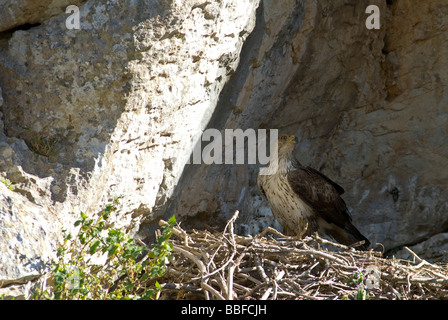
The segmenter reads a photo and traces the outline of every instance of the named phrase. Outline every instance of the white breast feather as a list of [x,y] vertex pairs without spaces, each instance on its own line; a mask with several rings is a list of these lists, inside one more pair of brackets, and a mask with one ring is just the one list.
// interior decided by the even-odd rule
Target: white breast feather
[[291,188],[284,175],[278,173],[276,174],[261,177],[262,181],[261,184],[268,200],[272,211],[274,215],[282,226],[288,225],[292,230],[297,228],[293,226],[301,226],[303,223],[303,219],[307,220],[312,214],[311,208],[299,198]]

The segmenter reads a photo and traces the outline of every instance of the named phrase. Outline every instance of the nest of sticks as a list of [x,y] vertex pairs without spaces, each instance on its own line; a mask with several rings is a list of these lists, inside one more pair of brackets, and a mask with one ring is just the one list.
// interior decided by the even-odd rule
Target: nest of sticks
[[[285,236],[270,227],[256,237],[242,236],[234,234],[234,223],[238,215],[238,210],[221,233],[211,233],[205,230],[187,232],[177,225],[173,231],[173,257],[164,276],[157,279],[162,288],[160,299],[196,299],[207,300],[211,299],[228,300],[236,299],[255,300],[275,299],[282,300],[295,300],[354,299],[359,298],[360,290],[365,290],[366,295],[360,297],[372,299],[448,299],[448,268],[446,264],[432,264],[420,258],[408,249],[415,257],[414,261],[382,258],[381,251],[362,251],[323,239],[317,236],[300,239]],[[162,219],[161,225],[166,224]]]

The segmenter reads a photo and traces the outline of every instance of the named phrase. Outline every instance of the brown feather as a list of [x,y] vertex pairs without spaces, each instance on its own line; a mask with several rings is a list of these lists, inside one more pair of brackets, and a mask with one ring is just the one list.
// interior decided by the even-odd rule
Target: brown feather
[[309,206],[313,209],[313,211],[331,226],[327,229],[328,233],[339,242],[348,245],[364,240],[364,244],[360,247],[365,250],[370,245],[370,241],[364,236],[360,232],[352,223],[352,219],[345,202],[340,195],[344,192],[343,188],[326,176],[318,171],[310,167],[306,167],[296,164],[296,167],[288,173],[288,182],[295,193]]
[[312,170],[308,167],[299,167],[288,173],[288,181],[295,193],[306,203],[320,215],[323,219],[329,223],[333,223],[342,228],[343,228],[347,221],[350,222],[351,218],[344,201],[340,196],[339,192],[334,186],[335,183],[329,183],[329,179],[321,174],[318,174],[316,170]]
[[351,223],[352,219],[345,202],[341,196],[345,191],[341,186],[319,171],[310,167],[303,166],[291,155],[294,148],[293,137],[281,137],[278,141],[278,170],[274,170],[275,164],[270,164],[269,169],[273,169],[269,175],[259,175],[257,181],[260,191],[268,200],[274,215],[281,224],[288,235],[309,235],[316,231],[332,237],[338,242],[348,245],[364,240],[364,245],[358,247],[365,250],[370,246],[369,240],[361,234],[357,228]]

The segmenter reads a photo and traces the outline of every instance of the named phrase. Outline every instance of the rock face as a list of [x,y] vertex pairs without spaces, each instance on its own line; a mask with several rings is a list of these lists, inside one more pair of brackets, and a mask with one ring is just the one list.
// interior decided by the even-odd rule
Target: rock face
[[306,1],[242,0],[214,1],[176,0],[106,1],[77,1],[80,12],[80,29],[66,29],[65,1],[24,1],[1,6],[0,40],[0,176],[13,182],[13,191],[0,182],[0,295],[26,297],[31,282],[45,270],[45,263],[52,258],[63,227],[69,229],[80,210],[92,215],[114,196],[123,195],[121,208],[112,223],[141,238],[152,236],[158,220],[175,214],[184,226],[221,228],[236,209],[240,210],[239,229],[240,233],[257,233],[269,225],[280,228],[255,186],[258,165],[226,165],[186,164],[204,129],[279,129],[281,133],[295,134],[301,139],[295,153],[301,162],[321,170],[345,188],[344,197],[352,212],[355,225],[374,243],[381,242],[387,250],[403,245],[423,244],[419,254],[425,253],[424,244],[446,248],[445,241],[432,241],[448,230],[448,144],[448,98],[445,84],[448,76],[448,5],[441,0],[422,2],[398,0],[379,3],[381,28],[369,30],[366,25],[368,0]]
[[21,0],[14,1],[4,1],[0,6],[0,19],[1,23],[0,28],[0,32],[12,32],[16,31],[16,28],[21,29],[28,29],[36,26],[46,21],[50,18],[61,14],[61,12],[65,12],[67,7],[70,5],[79,5],[86,1],[84,0],[41,0],[37,1]]
[[[213,113],[222,87],[237,67],[241,48],[254,26],[257,1],[236,1],[214,2],[184,1],[87,1],[80,9],[80,29],[67,30],[65,22],[68,16],[65,11],[33,28],[5,33],[0,47],[0,85],[2,92],[2,122],[0,166],[3,175],[13,183],[15,190],[5,196],[28,201],[45,209],[41,214],[51,221],[61,221],[61,227],[70,228],[81,210],[92,215],[109,200],[118,195],[123,195],[123,210],[114,218],[115,225],[135,234],[142,219],[157,220],[156,209],[170,196],[192,149],[195,136],[199,135]],[[0,278],[7,285],[18,281],[28,273],[12,274],[3,268]],[[19,233],[23,226],[17,222],[1,240],[5,245]],[[20,257],[2,250],[1,257],[10,266],[21,264]],[[44,249],[33,242],[31,236],[26,240],[36,245],[35,259],[44,259]],[[48,234],[47,240],[56,244],[57,236]],[[7,216],[11,210],[4,206],[0,214]]]

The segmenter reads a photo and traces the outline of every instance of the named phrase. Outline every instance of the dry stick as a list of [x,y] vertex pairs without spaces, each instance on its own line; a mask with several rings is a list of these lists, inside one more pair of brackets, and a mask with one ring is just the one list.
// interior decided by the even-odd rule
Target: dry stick
[[411,284],[410,279],[411,275],[409,273],[406,278],[407,282],[407,293],[409,294],[411,291]]
[[234,274],[235,266],[233,262],[231,262],[229,267],[228,278],[227,285],[228,283],[228,298],[229,300],[233,300],[234,288],[233,290],[234,282]]
[[204,289],[204,287],[206,284],[205,282],[201,282],[201,287],[204,291],[205,300],[210,300],[210,295],[209,291]]
[[178,252],[189,258],[191,260],[197,265],[202,274],[205,274],[206,272],[206,268],[202,261],[198,259],[195,255],[184,249],[176,245],[173,245],[173,251]]
[[442,278],[446,280],[448,280],[448,276],[441,274],[440,273],[433,270],[426,270],[426,271],[434,276]]
[[[175,226],[174,226],[172,230],[175,235],[185,240],[186,242],[186,246],[188,246],[188,240],[190,240],[190,238],[186,231],[185,231],[179,227]],[[169,223],[163,220],[159,220],[159,226],[169,225]]]
[[221,293],[220,294],[224,297],[228,296],[227,285],[225,280],[221,273],[218,273],[217,276],[216,276],[211,279],[210,280],[211,284],[213,284],[217,285],[221,289]]
[[414,256],[414,258],[418,259],[421,263],[426,264],[427,264],[427,262],[419,257],[419,256],[406,246],[404,246],[404,250],[405,249]]
[[[210,266],[215,267],[214,263],[213,261],[209,259],[209,256],[207,252],[201,247],[199,248],[202,256],[208,263],[206,266],[206,273],[209,274],[210,272]],[[208,281],[210,280],[208,277],[204,279],[204,275],[202,272],[201,277],[201,286],[203,289],[203,284],[208,285]],[[210,298],[207,290],[205,290],[206,298],[208,301]],[[218,282],[214,279],[211,280],[213,281]]]
[[[204,264],[193,254],[186,250],[179,247],[180,246],[173,245],[173,251],[178,252],[189,258],[191,260],[197,265],[201,273],[203,276],[206,272],[206,268]],[[210,287],[206,282],[207,280],[201,282],[201,286],[202,288],[207,287],[205,288]],[[204,288],[205,294],[205,299],[209,301],[209,296],[208,292],[211,290],[205,290]]]
[[239,212],[237,209],[234,214],[230,220],[227,223],[224,229],[223,234],[225,235],[227,229],[229,226],[231,230],[230,233],[231,235],[235,235],[233,233],[233,224],[238,217],[239,213]]
[[[208,260],[207,267],[207,274],[210,274],[210,268],[216,269],[216,265],[214,261],[215,255],[217,252],[216,250],[212,257],[210,257],[206,251],[202,248],[201,249],[201,254],[202,252],[204,259]],[[218,273],[219,278],[214,278],[208,277],[204,278],[202,274],[201,282],[202,281],[207,283],[210,278],[211,283],[214,282],[220,287],[223,292],[225,292],[225,287],[222,282],[223,282],[222,277],[220,273]]]
[[272,300],[276,300],[277,299],[278,289],[279,286],[277,282],[281,280],[285,274],[285,271],[283,270],[281,271],[280,271],[273,281],[273,288],[274,290]]
[[251,290],[248,288],[242,285],[235,282],[234,285],[234,287],[245,292],[246,293],[250,292]]
[[326,259],[331,260],[340,264],[345,264],[345,262],[340,259],[333,256],[329,254],[319,251],[311,249],[309,250],[301,250],[297,253],[302,254],[307,254],[314,255],[325,258]]
[[316,232],[314,235],[315,240],[320,243],[323,244],[331,245],[331,246],[345,250],[349,250],[351,248],[345,245],[333,242],[320,237]]
[[[219,268],[208,274],[203,276],[203,278],[207,278],[217,273],[226,268],[228,264],[232,262],[236,251],[235,245],[234,246],[234,251],[231,255],[231,256],[224,265],[223,265]],[[235,244],[234,238],[233,229],[233,223],[236,219],[238,216],[239,212],[240,211],[236,210],[233,216],[226,225],[224,231],[224,235],[226,230],[229,226],[230,226],[232,238],[233,238],[233,244]],[[198,279],[196,278],[197,279],[192,279],[194,280]]]
[[[234,290],[233,288],[235,264],[234,264],[232,260],[230,263],[228,275],[228,298],[229,300],[233,300],[233,294]],[[228,224],[230,228],[231,242],[233,248],[232,257],[233,257],[235,252],[237,252],[235,240],[234,229],[234,223],[238,216],[239,212],[237,209]],[[227,227],[228,226],[224,229],[224,234]]]
[[257,279],[247,274],[243,273],[239,273],[238,276],[242,278],[250,281],[257,285],[259,285],[263,283],[264,282],[260,281]]
[[[413,267],[413,268],[417,269],[423,266],[428,265],[432,267],[434,267],[434,265],[430,263],[425,260],[420,258],[419,256],[406,246],[404,246],[405,249],[412,254],[415,258],[419,260],[420,262],[418,265]],[[445,279],[448,279],[448,277],[445,276],[433,270],[426,270],[436,276],[441,277]]]
[[280,237],[284,239],[287,239],[292,238],[283,234],[277,230],[271,227],[267,227],[266,229],[256,236],[257,239],[261,239],[262,238],[269,232],[275,234]]
[[264,282],[269,282],[269,279],[266,274],[263,268],[260,260],[258,256],[256,258],[257,270],[262,278]]
[[272,291],[273,289],[272,285],[271,287],[270,285],[268,288],[260,299],[261,300],[267,300],[267,299]]
[[231,263],[235,254],[233,252],[231,256],[229,259],[228,259],[226,263],[225,263],[219,268],[207,274],[203,275],[200,276],[192,279],[192,280],[196,280],[201,279],[201,278],[206,279],[225,269],[229,263]]
[[210,258],[209,263],[208,261],[207,267],[209,267],[209,265],[213,262],[215,257],[219,250],[222,246],[220,243],[217,248]]
[[[419,293],[422,297],[448,297],[448,273],[442,267],[431,264],[421,259],[419,265],[409,265],[400,260],[387,260],[376,256],[374,252],[361,252],[351,249],[347,251],[341,246],[342,251],[332,252],[314,248],[320,239],[310,237],[294,242],[285,237],[286,241],[237,236],[233,231],[235,214],[221,235],[213,235],[206,231],[196,231],[191,234],[188,246],[182,246],[186,233],[180,228],[175,233],[179,239],[173,238],[173,245],[178,248],[173,253],[176,263],[168,272],[166,277],[183,277],[191,288],[201,288],[206,298],[223,299],[260,298],[295,297],[301,299],[335,299],[352,291],[345,284],[354,270],[373,264],[381,268],[383,287],[381,291],[371,293],[373,297],[381,299],[399,298],[404,299],[415,298]],[[282,279],[269,279],[267,272],[272,267],[285,274]],[[320,284],[311,272],[324,261],[327,267],[317,273]],[[256,272],[257,280],[249,273]],[[243,259],[251,254],[252,259]],[[414,293],[409,292],[415,287]],[[217,290],[217,285],[222,291]],[[193,294],[198,292],[191,290]],[[216,269],[217,264],[221,267]]]
[[261,282],[251,289],[250,292],[247,293],[242,296],[241,299],[243,299],[247,297],[253,296],[257,291],[263,288],[268,286],[270,284],[263,282]]
[[[277,281],[278,281],[283,278],[284,274],[285,276],[285,271],[281,270],[278,275],[271,281],[272,285],[271,284],[261,298],[261,300],[266,300],[269,296],[270,294],[274,289],[273,298],[271,299],[275,300],[277,295]],[[264,275],[267,277],[266,275],[263,270]]]
[[209,292],[213,294],[217,299],[221,300],[225,300],[224,296],[223,296],[215,289],[211,286],[205,282],[201,282],[201,287],[207,292]]

